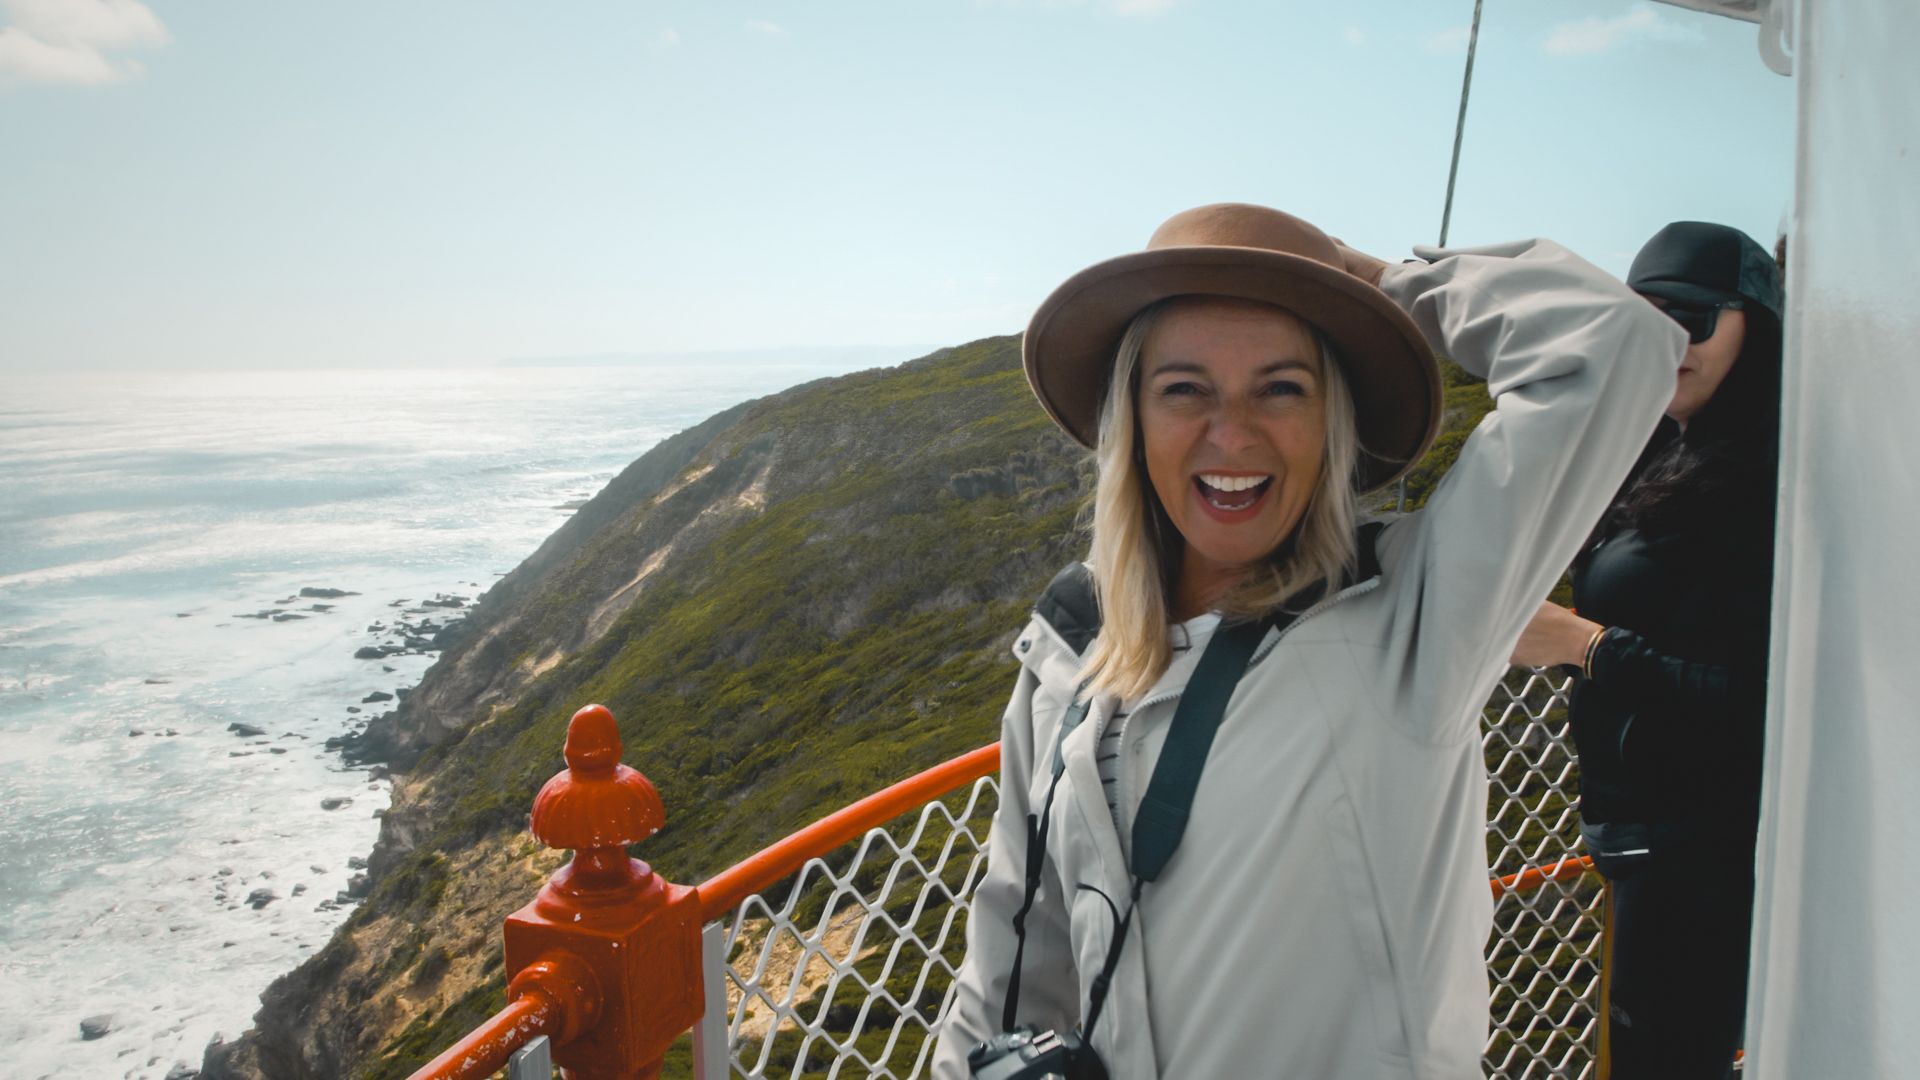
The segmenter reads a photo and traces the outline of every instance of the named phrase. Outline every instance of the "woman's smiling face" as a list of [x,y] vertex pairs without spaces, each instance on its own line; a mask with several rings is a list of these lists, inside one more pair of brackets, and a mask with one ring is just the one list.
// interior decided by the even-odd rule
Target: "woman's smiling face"
[[1278,548],[1298,527],[1320,481],[1326,441],[1326,414],[1320,350],[1307,324],[1283,309],[1252,301],[1198,296],[1173,300],[1154,323],[1143,344],[1137,409],[1147,470],[1153,488],[1184,541],[1179,608],[1211,603],[1252,565]]

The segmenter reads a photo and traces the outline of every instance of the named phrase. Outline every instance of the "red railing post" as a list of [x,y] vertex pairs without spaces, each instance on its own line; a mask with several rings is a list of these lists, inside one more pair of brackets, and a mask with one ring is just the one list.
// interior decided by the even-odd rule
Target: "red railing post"
[[665,822],[665,809],[654,787],[640,773],[620,763],[621,743],[613,715],[601,705],[588,705],[571,719],[564,751],[568,769],[552,778],[535,798],[531,830],[546,846],[574,850],[573,860],[554,875],[532,902],[506,919],[505,962],[512,997],[537,990],[561,1002],[561,1023],[552,1058],[567,1076],[585,1080],[643,1080],[657,1075],[666,1049],[701,1016],[698,901],[691,889],[663,881],[645,863],[627,856],[626,847],[658,832]]
[[551,1039],[553,1061],[570,1080],[649,1080],[659,1074],[666,1049],[702,1016],[698,897],[692,889],[666,882],[625,849],[659,831],[666,821],[663,803],[647,778],[619,762],[621,744],[615,719],[605,707],[590,704],[572,716],[564,749],[568,769],[551,778],[535,798],[531,831],[549,847],[574,850],[574,858],[544,885],[533,901],[507,918],[504,929],[509,1006],[413,1075],[415,1080],[450,1080],[493,1075],[514,1051],[542,1033]]

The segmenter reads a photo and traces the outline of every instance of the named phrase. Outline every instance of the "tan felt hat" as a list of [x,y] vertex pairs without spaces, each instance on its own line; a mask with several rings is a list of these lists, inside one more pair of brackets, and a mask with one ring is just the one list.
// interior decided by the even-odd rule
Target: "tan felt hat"
[[1040,305],[1024,334],[1024,372],[1045,411],[1074,439],[1091,449],[1096,443],[1100,410],[1119,342],[1132,319],[1149,305],[1174,296],[1202,294],[1254,300],[1283,307],[1317,328],[1335,347],[1354,401],[1362,450],[1361,489],[1372,491],[1397,479],[1431,446],[1443,407],[1437,364],[1430,348],[1407,314],[1380,290],[1346,271],[1335,241],[1310,223],[1278,210],[1225,202],[1177,213],[1155,231],[1143,251],[1105,260],[1072,276]]

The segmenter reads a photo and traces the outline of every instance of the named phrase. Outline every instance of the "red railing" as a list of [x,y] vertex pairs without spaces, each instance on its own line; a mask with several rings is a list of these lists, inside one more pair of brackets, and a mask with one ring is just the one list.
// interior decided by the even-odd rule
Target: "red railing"
[[[616,721],[605,707],[590,704],[571,720],[564,753],[569,768],[548,781],[534,801],[531,829],[544,844],[576,853],[528,905],[506,918],[504,929],[509,1005],[414,1074],[410,1080],[475,1080],[498,1073],[517,1049],[545,1034],[553,1045],[553,1060],[571,1080],[643,1080],[658,1076],[668,1047],[702,1017],[699,929],[821,856],[906,813],[999,769],[999,745],[994,743],[943,763],[827,816],[693,888],[667,883],[624,849],[660,830],[665,810],[650,781],[618,761],[621,751]],[[1568,857],[1555,864],[1489,880],[1495,898],[1532,891],[1547,882],[1575,879],[1592,867],[1588,857]]]
[[722,916],[752,894],[760,893],[801,868],[808,860],[820,856],[924,804],[998,770],[1000,759],[1000,744],[993,743],[936,766],[848,806],[788,836],[698,886],[702,923]]

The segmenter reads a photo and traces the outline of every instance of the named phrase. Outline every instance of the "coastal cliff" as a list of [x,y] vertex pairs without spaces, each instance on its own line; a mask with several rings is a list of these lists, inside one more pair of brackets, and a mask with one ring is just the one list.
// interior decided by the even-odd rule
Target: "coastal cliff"
[[813,382],[724,412],[652,448],[585,505],[439,641],[443,654],[399,709],[375,722],[346,753],[395,766],[393,801],[369,866],[370,894],[322,950],[266,991],[252,1031],[208,1051],[208,1077],[403,1077],[504,1002],[498,926],[566,856],[543,849],[524,830],[534,792],[560,767],[565,725],[574,708],[600,701],[620,718],[627,762],[650,776],[667,803],[668,826],[635,852],[671,880],[695,883],[817,816],[919,769],[994,739],[1014,666],[1007,649],[1045,580],[1085,547],[1074,526],[1091,485],[1091,465],[1035,406],[1020,370],[1017,336],[953,347],[899,367]]

